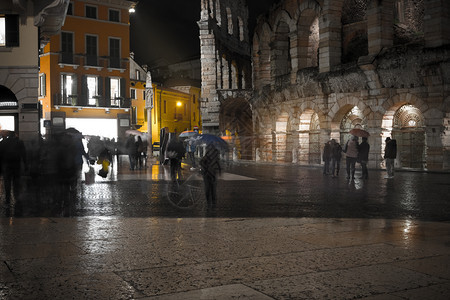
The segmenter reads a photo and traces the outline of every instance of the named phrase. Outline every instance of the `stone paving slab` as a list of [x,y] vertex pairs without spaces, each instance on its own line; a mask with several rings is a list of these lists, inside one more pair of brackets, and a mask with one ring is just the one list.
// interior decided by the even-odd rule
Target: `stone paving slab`
[[350,299],[354,298],[381,299],[442,299],[450,293],[450,222],[427,222],[393,219],[255,218],[158,218],[82,217],[78,218],[0,218],[0,299]]

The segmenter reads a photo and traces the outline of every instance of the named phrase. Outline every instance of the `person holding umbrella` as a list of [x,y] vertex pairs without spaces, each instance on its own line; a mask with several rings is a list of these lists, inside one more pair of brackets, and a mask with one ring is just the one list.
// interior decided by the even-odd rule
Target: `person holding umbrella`
[[216,177],[217,173],[221,173],[220,159],[219,152],[216,148],[213,143],[207,144],[205,156],[200,160],[201,172],[204,181],[205,191],[208,207],[208,209],[216,209],[217,200],[216,193],[217,181]]
[[177,179],[177,174],[179,179],[180,177],[181,179],[181,161],[185,154],[185,148],[182,142],[176,137],[175,137],[170,140],[170,141],[167,147],[167,155],[170,161],[170,172],[172,181],[175,182]]

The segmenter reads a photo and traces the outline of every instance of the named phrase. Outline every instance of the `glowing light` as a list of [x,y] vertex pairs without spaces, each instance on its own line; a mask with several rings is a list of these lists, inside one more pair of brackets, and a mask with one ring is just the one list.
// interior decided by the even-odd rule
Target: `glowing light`
[[182,105],[182,104],[179,100],[176,104],[177,107],[181,107]]
[[129,13],[132,13],[130,14],[135,13],[135,9],[136,8],[132,7],[129,9]]

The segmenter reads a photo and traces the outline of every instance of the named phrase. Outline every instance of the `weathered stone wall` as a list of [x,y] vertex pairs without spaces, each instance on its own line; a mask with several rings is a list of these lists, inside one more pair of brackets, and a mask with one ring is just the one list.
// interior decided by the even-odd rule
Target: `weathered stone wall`
[[[399,143],[397,167],[420,168],[433,170],[450,169],[449,117],[450,109],[450,89],[449,78],[450,45],[444,24],[449,24],[450,5],[435,1],[425,8],[422,1],[411,1],[405,12],[408,22],[403,22],[404,29],[416,32],[422,27],[428,28],[424,38],[404,40],[404,45],[396,35],[394,16],[397,14],[393,0],[365,2],[367,13],[362,13],[355,22],[349,21],[343,35],[342,10],[349,1],[320,1],[320,8],[315,1],[297,1],[284,0],[264,18],[260,18],[253,43],[253,80],[255,89],[251,105],[253,110],[255,135],[254,148],[255,157],[260,160],[305,163],[315,163],[317,144],[322,148],[325,141],[333,137],[342,143],[349,137],[348,132],[354,126],[361,127],[370,133],[371,152],[369,165],[376,168],[383,167],[384,140],[388,135],[397,138]],[[270,43],[274,38],[283,39],[276,30],[281,21],[289,27],[287,35],[290,55],[291,73],[284,76],[277,76],[270,62],[276,52],[271,50],[274,45]],[[309,45],[305,45],[308,24],[302,24],[300,20],[308,20],[312,23],[315,17],[319,18],[320,45],[318,51],[319,63],[317,67],[307,66],[301,58]],[[347,64],[341,53],[351,51],[352,32],[357,32],[367,41],[367,52],[359,54]],[[398,45],[394,46],[394,39]]]

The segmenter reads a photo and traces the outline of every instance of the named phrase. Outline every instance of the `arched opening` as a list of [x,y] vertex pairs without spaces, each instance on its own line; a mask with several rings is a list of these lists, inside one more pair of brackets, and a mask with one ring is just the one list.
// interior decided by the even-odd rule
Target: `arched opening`
[[311,109],[308,109],[303,112],[300,117],[300,122],[298,127],[299,133],[299,162],[302,164],[321,164],[320,149],[320,123],[319,119],[318,114]]
[[357,61],[359,57],[368,55],[367,21],[367,17],[366,12],[369,0],[345,0],[343,5],[341,18],[342,26],[342,63],[347,63]]
[[426,168],[426,144],[424,118],[419,109],[412,105],[407,104],[400,107],[395,113],[393,119],[392,137],[397,140],[398,150],[397,159],[401,167],[406,168],[416,168],[421,169]]
[[231,9],[228,7],[226,8],[227,16],[227,26],[228,34],[233,35],[233,21]]
[[220,111],[220,130],[223,136],[226,136],[226,138],[229,143],[231,149],[236,149],[236,154],[239,159],[251,160],[253,157],[252,153],[253,133],[252,111],[249,104],[245,99],[239,98],[227,99],[221,104]]
[[239,15],[238,20],[239,37],[240,42],[241,41],[244,41],[244,23],[241,17]]
[[275,129],[273,133],[273,148],[272,150],[274,154],[274,161],[281,162],[292,161],[291,154],[288,153],[287,144],[287,136],[289,120],[289,116],[287,112],[282,112],[278,117],[275,122]]
[[386,111],[385,115],[383,116],[382,127],[383,134],[382,139],[382,152],[385,146],[384,141],[387,136],[397,140],[397,156],[396,163],[397,167],[410,168],[417,168],[419,169],[426,168],[426,136],[424,118],[420,110],[415,106],[409,103],[401,102]]
[[270,59],[271,63],[271,70],[272,76],[276,81],[281,76],[289,74],[291,70],[290,48],[289,31],[289,27],[287,23],[280,21],[277,27],[274,35],[271,42],[271,55]]
[[365,120],[362,111],[356,106],[352,106],[354,107],[348,108],[348,112],[344,115],[340,123],[340,144],[343,145],[347,142],[350,137],[349,131],[354,128],[357,128],[366,129],[367,125],[365,124]]
[[299,64],[299,69],[310,67],[317,67],[318,65],[319,36],[319,20],[314,11],[310,9],[304,11],[299,19],[298,28],[298,42]]
[[394,5],[395,5],[394,16],[394,44],[402,44],[422,42],[424,37],[424,9],[425,9],[423,0],[395,0]]
[[4,86],[0,84],[0,131],[8,130],[9,131],[14,131],[18,132],[18,101],[15,95],[11,90]]

